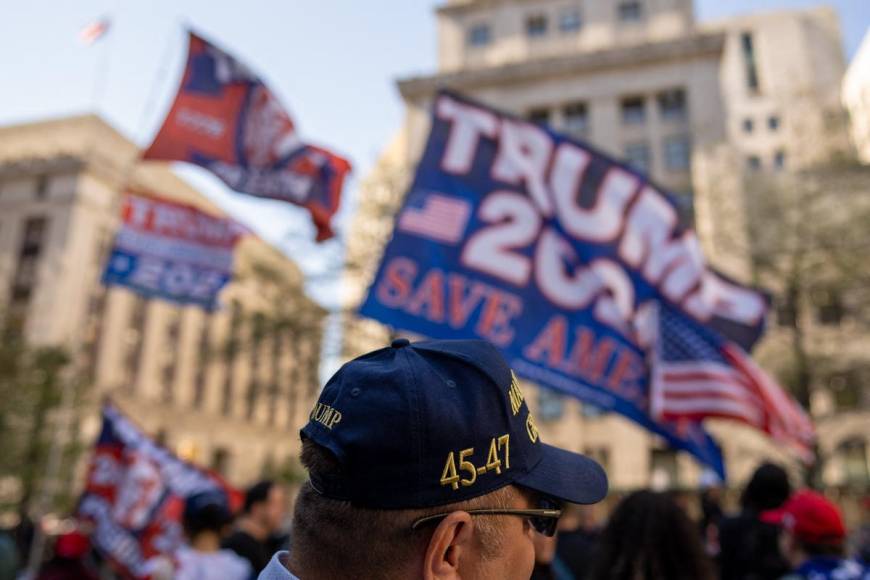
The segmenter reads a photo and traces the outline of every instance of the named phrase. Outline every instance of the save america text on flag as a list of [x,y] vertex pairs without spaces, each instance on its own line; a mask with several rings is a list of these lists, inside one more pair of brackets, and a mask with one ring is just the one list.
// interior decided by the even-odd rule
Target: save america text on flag
[[125,286],[145,296],[160,298],[182,304],[194,304],[209,310],[216,308],[218,293],[232,277],[235,245],[246,230],[232,219],[212,216],[192,206],[151,196],[129,193],[124,198],[121,211],[122,223],[118,231],[103,274],[103,284]]
[[649,344],[648,312],[661,300],[673,305],[685,316],[751,342],[761,333],[768,304],[764,295],[721,277],[706,266],[695,232],[680,226],[677,206],[645,177],[585,145],[541,127],[448,92],[440,92],[434,103],[430,136],[413,183],[396,218],[396,227],[360,313],[395,327],[435,338],[478,337],[499,345],[519,375],[634,420],[724,475],[721,453],[694,417],[670,421],[652,414],[647,359]]
[[274,94],[255,73],[231,55],[190,31],[188,59],[180,87],[170,111],[154,141],[144,154],[143,159],[190,162],[209,170],[235,191],[255,196],[285,201],[307,208],[315,225],[319,242],[333,236],[329,223],[339,206],[342,187],[350,166],[348,161],[325,149],[303,142],[298,135],[296,125]]
[[103,424],[91,459],[85,490],[77,508],[77,517],[93,524],[92,540],[95,548],[127,577],[147,579],[172,559],[172,554],[182,545],[183,535],[180,522],[185,498],[194,494],[212,491],[224,493],[235,510],[241,503],[241,493],[230,487],[217,475],[184,461],[150,439],[112,404],[105,404],[102,414]]

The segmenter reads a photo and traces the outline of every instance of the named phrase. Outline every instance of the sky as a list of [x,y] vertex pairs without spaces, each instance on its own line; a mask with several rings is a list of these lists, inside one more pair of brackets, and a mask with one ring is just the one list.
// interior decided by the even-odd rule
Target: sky
[[[0,67],[5,81],[0,86],[0,125],[96,111],[139,145],[146,146],[155,134],[177,88],[185,56],[184,26],[190,26],[212,39],[257,70],[292,112],[303,137],[351,158],[355,169],[336,223],[338,232],[344,231],[355,206],[357,185],[402,122],[402,107],[394,82],[397,77],[434,71],[437,49],[433,0],[271,0],[226,1],[212,0],[99,0],[0,2],[8,4],[0,21]],[[317,245],[303,209],[234,194],[201,169],[177,165],[179,174],[300,264],[309,279],[308,294],[329,308],[340,305],[340,284],[328,274],[336,272],[342,256],[341,239]],[[798,0],[696,0],[697,17],[703,21],[757,10],[812,6],[819,2]],[[851,58],[870,22],[870,0],[832,0],[840,15],[846,54]],[[76,39],[81,28],[106,14],[113,20],[109,35],[92,47],[83,47]]]

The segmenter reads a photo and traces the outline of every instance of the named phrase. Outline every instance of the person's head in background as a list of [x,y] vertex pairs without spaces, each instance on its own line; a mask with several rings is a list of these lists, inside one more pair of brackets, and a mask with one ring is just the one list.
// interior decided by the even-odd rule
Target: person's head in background
[[590,578],[594,580],[675,580],[679,579],[710,580],[714,578],[711,563],[705,553],[696,528],[682,509],[666,493],[643,490],[632,494],[625,498],[613,513],[601,536],[599,547],[595,555]]
[[756,470],[741,495],[740,504],[743,511],[750,513],[758,513],[780,507],[791,495],[791,487],[787,472],[780,466],[770,463],[763,463]]
[[566,504],[562,508],[562,516],[559,521],[558,530],[561,532],[568,532],[580,530],[590,532],[597,531],[601,526],[600,504],[588,505]]
[[822,495],[812,491],[805,490],[796,493],[778,509],[762,513],[762,520],[781,527],[780,546],[783,555],[792,567],[797,568],[812,558],[824,558],[841,559],[845,557],[846,530],[839,509]]
[[182,520],[183,528],[189,544],[192,549],[202,552],[214,552],[219,550],[221,540],[229,530],[233,519],[226,495],[218,491],[209,491],[192,495],[186,499]]
[[264,540],[281,529],[285,519],[287,510],[287,499],[285,489],[279,484],[270,480],[264,480],[254,484],[246,491],[243,509],[243,527],[254,537],[260,540]]

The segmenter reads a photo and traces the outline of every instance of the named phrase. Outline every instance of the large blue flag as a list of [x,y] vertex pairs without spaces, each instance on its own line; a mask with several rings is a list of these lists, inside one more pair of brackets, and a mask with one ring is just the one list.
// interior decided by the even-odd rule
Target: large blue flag
[[657,331],[657,306],[663,301],[702,325],[745,338],[745,348],[760,334],[768,304],[765,296],[721,277],[706,266],[696,234],[680,225],[678,206],[643,175],[580,142],[446,91],[434,101],[431,133],[412,185],[396,218],[395,229],[360,313],[396,328],[436,338],[484,338],[499,346],[517,373],[534,382],[627,417],[664,438],[675,448],[686,450],[725,479],[721,451],[696,420],[666,421],[652,414],[648,359]]

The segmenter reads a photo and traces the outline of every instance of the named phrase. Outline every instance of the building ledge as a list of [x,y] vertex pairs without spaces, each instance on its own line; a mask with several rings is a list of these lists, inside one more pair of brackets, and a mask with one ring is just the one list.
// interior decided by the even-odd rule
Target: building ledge
[[592,73],[617,68],[639,67],[656,64],[693,60],[704,57],[720,56],[724,48],[725,34],[720,32],[697,33],[674,40],[650,42],[631,46],[612,48],[597,51],[523,61],[499,66],[399,79],[397,83],[401,94],[407,100],[431,94],[441,88],[451,88],[459,90],[526,82],[561,76]]

